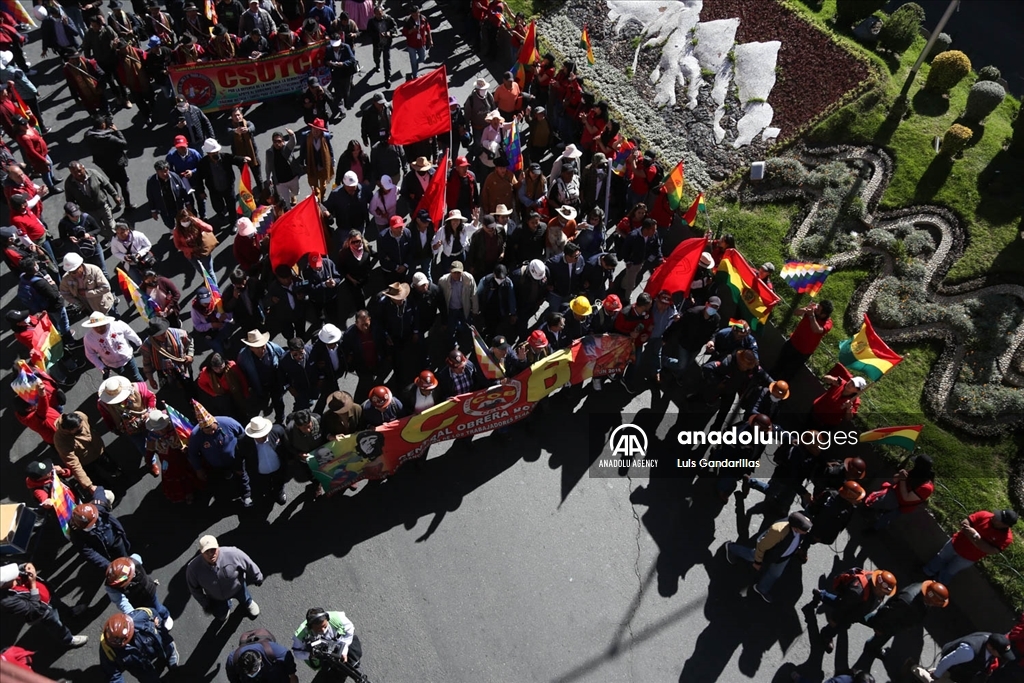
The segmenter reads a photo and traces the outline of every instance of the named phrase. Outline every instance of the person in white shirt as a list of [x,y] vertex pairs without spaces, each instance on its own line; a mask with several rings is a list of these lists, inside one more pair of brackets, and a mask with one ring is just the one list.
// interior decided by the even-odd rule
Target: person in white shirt
[[151,254],[152,244],[148,237],[140,231],[133,230],[127,223],[118,221],[115,225],[115,238],[109,243],[112,256],[120,261],[120,267],[137,283],[142,281],[145,270],[155,265],[155,257]]
[[381,235],[388,230],[390,218],[397,214],[398,191],[391,177],[383,174],[378,183],[378,189],[374,191],[369,204],[369,209],[376,227],[377,235]]
[[89,331],[82,339],[86,358],[107,378],[112,371],[134,382],[140,383],[144,380],[133,357],[137,348],[142,345],[142,340],[126,323],[99,312],[94,312],[82,326]]

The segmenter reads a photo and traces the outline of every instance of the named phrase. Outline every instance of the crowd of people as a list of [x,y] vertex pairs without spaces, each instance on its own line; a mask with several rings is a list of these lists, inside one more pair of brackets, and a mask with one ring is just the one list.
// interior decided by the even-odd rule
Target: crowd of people
[[[54,476],[71,486],[77,501],[70,519],[70,542],[100,571],[117,614],[106,621],[100,640],[102,670],[116,683],[126,671],[145,681],[178,662],[170,614],[112,510],[119,467],[103,444],[107,433],[135,451],[171,503],[187,504],[212,493],[252,507],[263,497],[283,506],[289,478],[308,478],[314,451],[340,438],[374,428],[489,385],[473,347],[474,327],[507,378],[587,334],[628,335],[636,353],[618,380],[626,392],[676,391],[681,402],[727,408],[740,398],[745,432],[779,429],[790,382],[832,327],[832,302],[820,301],[797,311],[800,321],[773,367],[762,368],[757,338],[748,323],[724,317],[714,271],[726,250],[737,246],[731,235],[709,236],[688,291],[637,291],[668,254],[665,237],[680,224],[667,199],[664,161],[623,135],[607,104],[592,95],[574,64],[546,54],[519,82],[511,71],[495,86],[480,78],[465,101],[450,97],[451,133],[402,147],[390,144],[393,40],[403,37],[413,79],[429,60],[433,27],[418,7],[402,8],[400,20],[369,0],[280,0],[144,3],[86,3],[45,0],[36,4],[44,55],[54,52],[76,103],[93,121],[84,139],[92,160],[60,159],[68,174],[58,178],[46,141],[62,133],[46,126],[19,29],[0,12],[0,122],[11,146],[1,145],[3,259],[18,276],[17,296],[4,313],[13,334],[30,355],[41,327],[54,326],[66,354],[51,375],[35,366],[16,375],[15,417],[55,452],[30,464],[25,484],[47,517],[54,505]],[[753,545],[728,544],[726,557],[750,562],[760,575],[752,589],[766,600],[789,561],[836,539],[858,507],[868,511],[875,531],[926,503],[935,474],[926,456],[870,495],[861,484],[868,469],[859,457],[836,461],[814,443],[779,449],[774,477],[762,482],[747,468],[717,471],[721,500],[762,490],[779,519]],[[889,639],[949,602],[948,581],[960,570],[1010,544],[1016,512],[975,512],[924,571],[933,579],[904,586],[891,571],[847,571],[812,599],[830,615],[820,641],[829,652],[834,634],[860,621],[876,629],[855,669],[867,673]],[[296,129],[275,131],[262,155],[243,107],[216,122],[171,89],[168,66],[266,55],[322,43],[326,49],[330,95],[316,76],[295,99]],[[358,664],[362,649],[344,612],[310,608],[289,649],[260,629],[247,633],[226,664],[232,680],[294,681],[297,659],[336,672]],[[233,599],[254,619],[261,611],[249,592],[264,576],[245,552],[204,535],[186,570],[188,590],[214,619],[226,620]],[[2,567],[3,611],[43,625],[66,648],[86,644],[60,620],[65,608],[30,563]],[[467,40],[489,58],[512,61],[525,38],[526,24],[499,0],[460,3]],[[328,249],[272,268],[273,224],[308,193],[316,197]],[[145,211],[131,200],[128,143],[110,112],[137,106],[139,128],[167,123],[148,135],[167,147],[146,183]],[[962,638],[933,671],[994,671],[1024,652],[1020,625],[1013,633]],[[808,419],[816,430],[831,431],[856,414],[864,378],[828,375]],[[360,137],[340,146],[330,131],[354,105],[353,76],[361,70],[354,47],[368,41],[382,81],[361,114]],[[65,409],[65,389],[93,370],[101,379],[94,415]],[[246,167],[254,180],[259,219],[235,218],[237,174]],[[447,175],[446,212],[438,225],[421,202],[436,173]],[[187,260],[202,283],[189,297],[173,280]],[[147,216],[170,232],[172,250],[137,225]],[[719,455],[735,461],[758,453],[755,446],[724,446]],[[62,207],[56,236],[42,218],[45,203]],[[231,266],[218,270],[212,255],[230,241]],[[521,133],[521,163],[510,148],[512,122]],[[765,262],[757,274],[771,288],[775,265]],[[114,267],[136,283],[139,306]],[[609,381],[594,379],[587,390],[601,391]],[[180,414],[196,426],[182,435]]]

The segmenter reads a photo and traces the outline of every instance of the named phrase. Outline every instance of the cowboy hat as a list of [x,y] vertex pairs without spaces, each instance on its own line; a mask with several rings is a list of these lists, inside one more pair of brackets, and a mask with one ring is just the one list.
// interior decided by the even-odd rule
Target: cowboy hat
[[582,151],[577,148],[575,144],[568,144],[564,149],[561,155],[562,158],[567,159],[574,159],[578,158],[582,155]]
[[168,414],[163,411],[154,409],[147,412],[146,425],[146,429],[152,431],[160,431],[168,427],[171,423]]
[[577,211],[572,206],[564,205],[558,208],[557,211],[558,215],[567,220],[574,220],[577,215]]
[[709,269],[714,267],[714,260],[711,254],[707,252],[703,252],[699,258],[699,264],[701,267]]
[[208,138],[203,142],[202,149],[205,154],[217,153],[221,151],[222,147],[216,140],[212,138]]
[[74,252],[70,252],[64,256],[62,263],[63,270],[66,272],[71,272],[78,269],[85,262],[82,256]]
[[108,316],[101,312],[97,311],[92,313],[88,319],[82,324],[82,327],[87,328],[95,328],[105,326],[115,321],[115,318]]
[[445,221],[460,220],[466,220],[459,209],[452,209],[448,214]]
[[273,428],[273,422],[261,416],[256,416],[249,421],[245,428],[245,434],[251,438],[257,439],[262,438],[269,434]]
[[498,110],[493,110],[486,115],[484,119],[485,122],[489,122],[495,119],[499,120],[499,122],[504,123],[504,119]]
[[328,131],[325,121],[321,118],[315,118],[309,125],[311,129],[319,130],[324,132]]
[[508,216],[512,214],[512,211],[507,208],[505,204],[498,204],[495,208],[491,215],[494,216]]
[[425,171],[433,168],[433,164],[424,156],[420,156],[415,159],[410,165],[411,168],[416,171]]
[[405,283],[400,283],[396,282],[389,285],[384,293],[386,297],[396,302],[403,301],[407,298],[410,293],[411,289],[409,285]]
[[132,388],[132,384],[130,380],[124,377],[119,375],[109,378],[101,384],[97,394],[100,401],[105,404],[117,404],[123,402],[131,394]]
[[488,82],[482,78],[478,78],[474,83],[474,90],[488,90],[490,87]]
[[333,324],[327,323],[322,327],[318,333],[318,340],[326,344],[334,344],[341,340],[342,334],[340,329]]
[[270,334],[267,332],[261,332],[258,330],[249,330],[242,342],[249,347],[263,347],[270,341]]

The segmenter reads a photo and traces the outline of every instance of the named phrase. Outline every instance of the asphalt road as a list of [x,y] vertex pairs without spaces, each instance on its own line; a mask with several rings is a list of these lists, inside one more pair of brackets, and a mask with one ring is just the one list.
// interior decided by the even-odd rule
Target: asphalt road
[[[887,534],[866,549],[843,538],[835,548],[816,547],[807,566],[792,568],[778,586],[772,607],[745,589],[753,575],[749,567],[728,565],[720,548],[725,541],[758,533],[763,516],[717,502],[708,480],[695,482],[665,476],[668,459],[690,455],[674,444],[677,429],[704,426],[709,415],[680,415],[677,405],[645,393],[634,399],[615,385],[600,393],[575,388],[559,392],[529,424],[514,429],[509,442],[487,437],[432,448],[429,461],[355,493],[314,502],[302,482],[290,482],[286,507],[263,501],[247,512],[236,502],[171,506],[128,442],[105,437],[109,448],[127,471],[115,487],[120,499],[116,510],[175,618],[174,635],[183,656],[178,681],[226,681],[222,663],[243,631],[262,625],[286,641],[312,605],[346,610],[365,646],[364,670],[374,682],[685,681],[787,680],[792,662],[809,672],[821,667],[821,651],[811,652],[802,606],[813,586],[839,562],[867,566],[893,559]],[[82,563],[50,528],[36,553],[37,565],[68,603],[90,605],[71,627],[93,638],[87,648],[55,653],[31,630],[22,642],[44,645],[37,658],[40,670],[78,682],[99,680],[97,642],[102,622],[115,611],[101,590],[99,574]],[[237,614],[217,632],[186,591],[183,568],[205,532],[248,551],[268,576],[264,585],[252,591],[263,611],[255,623]],[[69,161],[86,158],[81,141],[89,119],[72,102],[54,59],[39,60],[38,32],[33,32],[28,56],[37,65],[54,158],[63,176]],[[612,427],[636,414],[652,436],[652,452],[663,461],[656,477],[589,478],[587,471]],[[434,58],[448,61],[452,90],[463,100],[477,76],[494,80],[435,5],[425,11],[436,31]],[[3,392],[3,499],[26,500],[20,477],[26,462],[47,452],[33,432],[23,432],[10,413],[9,393]],[[118,112],[116,122],[132,143],[131,190],[140,205],[153,160],[169,150],[174,133],[161,125],[149,130],[131,121],[136,109]],[[143,210],[137,224],[158,246],[162,272],[174,274],[187,299],[198,284],[191,268],[171,248],[166,230]],[[280,100],[258,104],[249,113],[264,149],[273,130],[302,127],[297,103]],[[68,405],[94,415],[99,373],[89,370],[68,393]],[[381,85],[367,47],[357,50],[364,68],[357,87],[361,104]],[[337,148],[358,135],[358,117],[351,115],[333,129]],[[64,199],[60,194],[45,201],[45,219],[55,229]],[[850,632],[849,661],[856,659],[867,633],[861,626]],[[0,277],[5,308],[14,296],[15,277],[5,269]],[[229,245],[222,245],[215,261],[222,282],[231,259]],[[17,351],[9,333],[0,337],[7,368]],[[920,632],[900,643],[910,651],[922,648]],[[928,627],[948,635],[953,615]],[[936,650],[927,633],[922,647],[929,661]],[[18,629],[4,627],[3,644],[13,641]],[[213,125],[226,138],[225,118],[216,117]],[[393,63],[407,67],[407,56],[396,52]],[[806,390],[791,399],[807,405]],[[300,670],[300,680],[312,680],[309,670]],[[832,655],[823,666],[832,675]],[[748,507],[761,499],[752,493]]]

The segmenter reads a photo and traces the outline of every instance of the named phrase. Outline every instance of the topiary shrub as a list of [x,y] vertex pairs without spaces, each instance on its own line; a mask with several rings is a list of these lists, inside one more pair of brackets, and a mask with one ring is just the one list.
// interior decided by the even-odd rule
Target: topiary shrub
[[946,157],[952,157],[964,148],[973,136],[973,131],[968,127],[958,124],[953,124],[947,130],[943,137],[940,154]]
[[973,122],[981,122],[1003,102],[1006,93],[1003,87],[995,81],[979,81],[974,84],[969,91],[964,118]]
[[962,51],[954,50],[942,53],[934,59],[924,87],[928,90],[940,93],[946,93],[955,86],[966,76],[971,72],[971,61]]
[[981,68],[978,72],[978,81],[998,81],[1001,77],[1001,72],[997,67],[990,65]]
[[885,4],[887,0],[837,0],[836,21],[838,29],[848,29],[853,24],[858,22],[871,15],[882,8]]
[[894,53],[902,53],[909,49],[919,33],[921,24],[925,17],[925,13],[919,4],[911,2],[898,8],[884,23],[879,36],[879,41],[882,47]]
[[952,39],[947,33],[940,33],[936,39],[936,41],[933,45],[932,49],[928,56],[928,60],[931,61],[937,56],[949,50],[952,43]]

